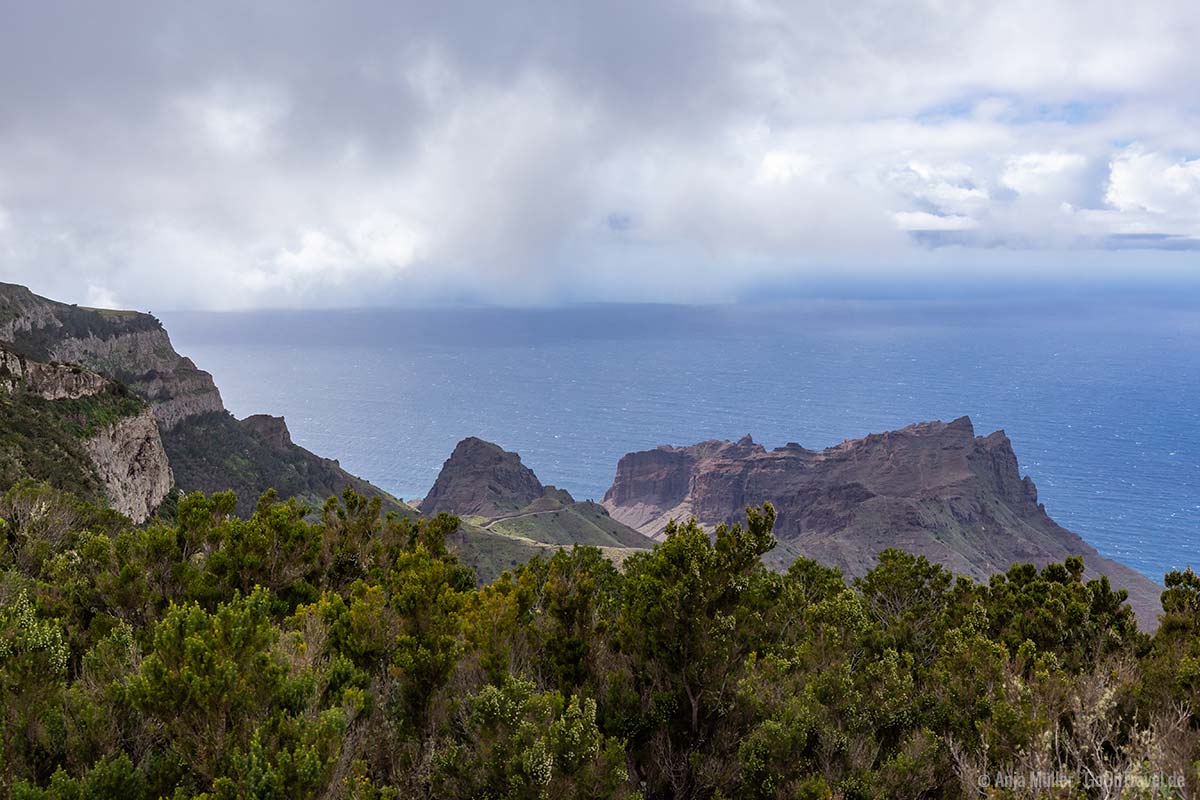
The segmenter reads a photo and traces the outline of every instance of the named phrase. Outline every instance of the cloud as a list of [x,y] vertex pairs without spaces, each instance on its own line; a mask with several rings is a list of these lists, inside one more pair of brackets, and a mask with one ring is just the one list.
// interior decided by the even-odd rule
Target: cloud
[[1185,223],[1200,223],[1200,160],[1177,160],[1161,153],[1147,151],[1141,146],[1133,145],[1118,153],[1111,163],[1105,199],[1109,205],[1121,212],[1141,213]]
[[788,183],[794,179],[809,174],[813,167],[813,160],[809,155],[801,152],[782,150],[770,150],[762,156],[759,169],[759,179],[767,183]]
[[93,308],[114,309],[118,309],[122,307],[115,294],[104,286],[88,285],[85,305]]
[[1194,134],[1200,120],[1193,75],[1200,74],[1200,8],[1189,2],[1147,2],[1136,12],[1082,2],[787,4],[773,2],[509,3],[502,10],[458,3],[368,2],[349,8],[313,2],[260,6],[166,2],[141,7],[68,1],[14,6],[0,37],[0,253],[4,277],[68,299],[114,299],[144,307],[256,307],[431,302],[550,303],[568,300],[723,300],[770,286],[933,273],[973,276],[1026,270],[1089,278],[1088,264],[1101,258],[1115,270],[1185,272],[1200,218],[1200,178]]
[[978,223],[969,217],[958,215],[941,215],[920,211],[913,212],[897,212],[892,216],[900,230],[913,231],[957,231],[970,230],[978,227]]
[[286,112],[286,102],[269,90],[261,91],[214,86],[202,93],[184,96],[176,100],[181,125],[189,132],[195,134],[199,145],[213,148],[220,153],[232,156],[248,157],[260,155],[268,145],[274,128]]
[[1009,157],[1000,178],[1000,183],[1021,195],[1047,195],[1061,197],[1072,194],[1081,171],[1086,167],[1087,161],[1085,156],[1075,153],[1051,152],[1047,153],[1028,153]]

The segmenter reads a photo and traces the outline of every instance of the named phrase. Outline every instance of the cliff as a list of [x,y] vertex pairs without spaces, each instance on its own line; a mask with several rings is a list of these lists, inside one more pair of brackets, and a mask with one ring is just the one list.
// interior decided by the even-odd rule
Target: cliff
[[336,460],[321,457],[293,443],[283,418],[258,415],[239,421],[227,412],[214,412],[193,417],[183,424],[164,432],[163,438],[179,486],[188,491],[214,492],[232,489],[238,496],[238,514],[251,513],[264,490],[275,489],[283,498],[296,497],[313,506],[321,506],[328,497],[339,495],[348,487],[364,495],[381,497],[386,510],[415,516],[412,509],[366,481],[346,472]]
[[737,442],[711,441],[687,447],[666,447],[624,455],[602,503],[613,518],[648,535],[660,538],[668,520],[694,518],[708,528],[744,518],[744,507],[770,501],[777,509],[776,535],[780,543],[768,558],[782,568],[800,555],[837,567],[850,576],[863,575],[883,549],[895,547],[924,556],[956,572],[982,580],[1020,561],[1043,565],[1074,555],[1082,556],[1090,576],[1107,575],[1114,585],[1129,590],[1131,603],[1143,624],[1154,624],[1162,588],[1136,571],[1105,558],[1075,534],[1054,523],[1038,500],[1035,486],[1028,477],[1022,478],[1010,441],[1002,431],[978,438],[968,417],[948,423],[925,422],[813,452],[794,443],[770,452],[747,437]]
[[78,366],[40,363],[0,346],[0,408],[4,434],[0,435],[0,490],[24,479],[42,480],[85,498],[102,501],[139,523],[148,519],[170,492],[174,481],[155,418],[147,404],[132,396],[124,386]]
[[0,390],[10,394],[19,391],[25,391],[47,400],[77,399],[96,395],[103,391],[108,382],[103,376],[76,366],[57,364],[47,364],[33,361],[0,346]]
[[176,353],[165,330],[157,319],[150,315],[135,312],[92,309],[60,303],[37,296],[24,287],[0,283],[0,339],[17,352],[39,361],[60,362],[82,366],[127,385],[151,405],[162,430],[169,430],[190,417],[224,409],[220,394],[209,373],[199,369],[191,360]]
[[240,423],[227,412],[211,375],[197,367],[192,360],[177,353],[160,321],[145,313],[84,308],[43,298],[20,286],[0,283],[0,340],[14,353],[57,370],[83,368],[125,385],[150,406],[178,486],[184,491],[237,491],[239,513],[250,513],[261,494],[272,487],[285,497],[296,496],[317,504],[349,487],[366,494],[381,496],[387,509],[410,514],[412,510],[383,491],[341,469],[336,461],[322,458],[293,443],[281,419],[261,415]]
[[168,495],[174,484],[173,477],[153,413],[148,409],[138,415],[121,419],[102,429],[84,443],[105,487],[109,505],[139,523],[148,519]]

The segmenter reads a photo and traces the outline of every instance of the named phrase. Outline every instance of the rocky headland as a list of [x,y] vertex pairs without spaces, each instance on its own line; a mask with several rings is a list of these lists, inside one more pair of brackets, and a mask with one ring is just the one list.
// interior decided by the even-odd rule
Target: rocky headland
[[781,568],[800,555],[837,567],[851,577],[866,573],[884,548],[897,548],[923,556],[956,572],[981,580],[1021,562],[1042,566],[1074,555],[1082,556],[1089,577],[1107,576],[1114,586],[1128,590],[1131,604],[1144,624],[1152,624],[1158,610],[1161,587],[1139,573],[1100,554],[1077,535],[1056,524],[1045,511],[1030,477],[1022,477],[1011,443],[1003,431],[977,437],[970,419],[963,417],[950,422],[926,422],[854,440],[823,450],[809,450],[795,443],[769,451],[748,436],[738,441],[709,441],[685,447],[664,446],[623,456],[603,503],[613,518],[651,537],[661,537],[668,521],[694,518],[708,529],[743,519],[745,506],[771,502],[778,513],[775,532],[780,544],[767,558]]
[[387,509],[410,514],[412,509],[369,483],[343,470],[335,460],[323,458],[293,443],[281,418],[253,417],[240,423],[228,413],[211,375],[177,352],[159,320],[142,312],[94,309],[57,302],[37,295],[22,286],[0,283],[0,341],[12,355],[43,365],[32,370],[84,370],[122,384],[149,405],[177,485],[182,491],[237,491],[239,513],[250,513],[261,493],[273,488],[286,497],[298,497],[316,505],[348,488],[382,498]]
[[[1161,587],[1137,572],[1108,559],[1048,516],[1029,477],[1022,477],[1010,441],[1002,431],[978,437],[966,416],[951,422],[925,422],[814,451],[793,443],[769,451],[748,437],[626,454],[601,505],[577,502],[567,492],[543,484],[515,453],[473,436],[458,443],[419,508],[424,516],[446,511],[464,518],[463,542],[485,578],[551,548],[573,544],[597,545],[615,557],[650,546],[672,520],[695,519],[707,529],[741,520],[747,506],[770,502],[776,507],[778,545],[766,558],[781,569],[802,555],[839,568],[850,577],[865,574],[883,549],[898,547],[981,581],[1025,561],[1039,566],[1081,555],[1089,577],[1107,576],[1114,585],[1126,589],[1143,625],[1154,624]],[[99,496],[138,522],[148,518],[176,484],[182,491],[236,491],[244,515],[268,488],[315,505],[347,488],[382,498],[386,509],[412,515],[413,509],[328,460],[295,445],[283,418],[258,414],[239,421],[226,411],[212,376],[176,352],[160,322],[149,314],[84,308],[45,299],[20,286],[0,283],[0,397],[7,397],[0,477],[9,484],[27,477],[80,488],[81,496]]]

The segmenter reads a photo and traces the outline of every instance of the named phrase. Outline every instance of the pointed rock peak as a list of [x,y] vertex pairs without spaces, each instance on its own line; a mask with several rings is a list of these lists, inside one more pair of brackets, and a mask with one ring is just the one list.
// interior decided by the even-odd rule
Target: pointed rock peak
[[1011,441],[1003,429],[999,429],[991,433],[984,437],[979,437],[980,443],[985,447],[990,449],[1003,448],[1011,449]]
[[477,437],[469,437],[460,441],[444,464],[430,492],[421,502],[422,513],[433,514],[443,511],[464,516],[493,517],[517,511],[543,495],[544,488],[533,472],[522,463],[519,455]]
[[754,443],[751,434],[747,434],[738,440],[737,444],[741,446],[752,446]]

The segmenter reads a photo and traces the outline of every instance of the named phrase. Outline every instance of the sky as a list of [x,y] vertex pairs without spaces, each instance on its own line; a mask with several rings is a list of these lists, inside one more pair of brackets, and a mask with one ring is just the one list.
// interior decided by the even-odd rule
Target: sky
[[1200,2],[1166,2],[761,2],[757,0],[550,2],[77,2],[0,0],[0,277],[60,299],[93,305],[170,309],[219,309],[466,304],[546,305],[596,301],[713,302],[821,287],[1056,280],[1070,284],[1200,279]]

